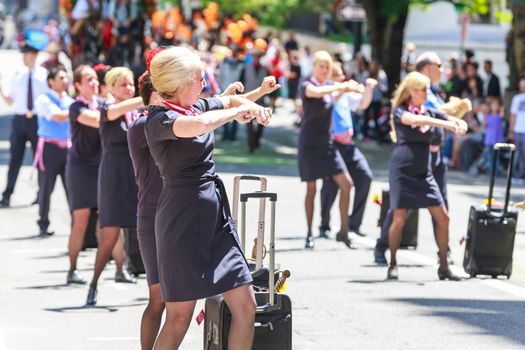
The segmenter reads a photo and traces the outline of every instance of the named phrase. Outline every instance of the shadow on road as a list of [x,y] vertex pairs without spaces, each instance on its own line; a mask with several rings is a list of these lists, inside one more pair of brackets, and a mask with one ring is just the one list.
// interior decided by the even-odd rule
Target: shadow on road
[[51,259],[62,258],[68,256],[68,252],[66,251],[62,252],[55,255],[51,255],[41,256],[30,257],[30,259],[37,259],[41,260],[46,259],[44,260]]
[[51,289],[56,290],[61,289],[67,287],[67,288],[71,288],[71,285],[67,284],[68,283],[64,283],[62,284],[42,285],[30,286],[22,287],[18,287],[14,289],[25,290],[44,290]]
[[522,316],[525,312],[525,303],[520,301],[498,300],[465,300],[449,299],[427,298],[401,298],[392,300],[394,301],[416,305],[423,307],[427,315],[443,318],[444,317],[465,323],[471,326],[477,327],[483,330],[485,334],[489,334],[509,339],[510,340],[525,345],[525,332],[523,332],[525,325],[525,321]]
[[410,284],[420,286],[425,285],[426,282],[433,282],[431,281],[421,281],[399,280],[389,280],[385,278],[383,279],[356,279],[348,280],[347,283],[366,284],[387,283],[397,283]]
[[45,308],[42,310],[53,312],[65,313],[82,311],[83,312],[98,312],[100,311],[115,312],[122,308],[142,306],[148,304],[145,302],[138,303],[129,304],[111,305],[106,305],[86,306],[88,305],[76,306],[63,307],[53,308]]

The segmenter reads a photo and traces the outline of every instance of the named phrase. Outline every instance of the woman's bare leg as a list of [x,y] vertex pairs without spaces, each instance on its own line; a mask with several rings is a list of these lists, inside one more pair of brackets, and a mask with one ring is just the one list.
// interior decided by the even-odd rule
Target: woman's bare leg
[[307,235],[310,236],[312,235],[312,228],[314,209],[314,203],[316,192],[316,182],[314,181],[310,181],[308,182],[307,183],[307,191],[305,199],[305,208],[307,223]]
[[143,313],[141,323],[141,346],[142,350],[152,350],[159,332],[162,316],[165,306],[161,299],[160,284],[158,283],[149,286],[149,301],[147,306]]
[[232,320],[228,340],[228,350],[247,350],[252,349],[253,338],[254,334],[254,327],[256,308],[256,304],[253,290],[251,285],[243,285],[224,293],[223,296],[232,314]]
[[340,214],[340,218],[341,226],[339,231],[341,235],[348,236],[349,224],[349,214],[350,192],[353,185],[353,182],[348,172],[343,172],[333,176],[334,181],[336,182],[340,190],[339,206]]
[[391,255],[390,262],[390,269],[391,269],[397,266],[397,262],[396,255],[398,249],[402,238],[402,231],[404,227],[406,221],[407,211],[406,209],[394,209],[392,222],[389,231],[389,246]]
[[166,302],[166,319],[155,345],[154,350],[177,350],[182,342],[190,324],[196,302],[194,299],[193,301],[175,302]]

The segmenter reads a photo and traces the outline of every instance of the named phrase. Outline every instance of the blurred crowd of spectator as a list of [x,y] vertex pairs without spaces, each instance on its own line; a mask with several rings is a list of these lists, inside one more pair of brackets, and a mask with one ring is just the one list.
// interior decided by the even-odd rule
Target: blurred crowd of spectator
[[[242,81],[247,90],[258,85],[264,76],[273,75],[284,88],[260,102],[275,109],[279,98],[292,100],[299,125],[301,113],[299,90],[300,81],[311,73],[312,57],[309,47],[300,45],[292,31],[281,39],[278,34],[269,33],[264,38],[257,35],[257,21],[248,14],[237,21],[230,17],[220,17],[217,5],[212,3],[202,10],[194,11],[188,22],[176,7],[158,11],[146,1],[140,8],[136,1],[124,0],[95,1],[91,0],[78,0],[73,8],[65,9],[67,21],[60,22],[53,18],[46,22],[36,21],[26,13],[0,17],[2,32],[1,48],[16,48],[23,38],[21,34],[25,29],[37,26],[47,34],[49,41],[47,49],[49,59],[42,65],[48,69],[61,63],[70,71],[81,64],[130,67],[137,79],[145,69],[145,58],[150,50],[158,46],[178,45],[183,44],[190,45],[199,51],[206,65],[206,87],[204,93],[208,95],[219,93],[234,81]],[[467,50],[463,59],[452,55],[443,67],[443,85],[436,87],[445,101],[451,96],[470,98],[474,109],[464,117],[469,126],[469,132],[463,136],[447,136],[444,151],[450,167],[475,173],[486,170],[489,163],[486,150],[495,141],[505,140],[508,133],[503,111],[504,107],[499,77],[492,71],[492,61],[486,60],[480,64],[471,50]],[[373,100],[369,107],[353,116],[355,138],[366,143],[373,141],[379,143],[389,142],[389,79],[378,61],[358,52],[353,58],[346,45],[341,44],[341,49],[333,53],[336,61],[341,62],[346,77],[362,83],[368,78],[375,78],[379,82],[373,93]],[[404,75],[414,69],[416,46],[409,42],[401,64]],[[223,135],[224,140],[235,140],[237,127],[234,123],[225,127]],[[250,147],[251,152],[256,149],[256,145]]]

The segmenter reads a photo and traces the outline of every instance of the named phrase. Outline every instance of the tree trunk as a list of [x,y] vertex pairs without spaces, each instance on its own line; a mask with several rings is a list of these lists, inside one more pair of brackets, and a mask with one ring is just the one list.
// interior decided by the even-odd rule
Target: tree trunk
[[509,66],[510,90],[518,91],[518,84],[520,77],[525,76],[525,4],[521,1],[514,1],[512,5],[513,20],[512,21],[512,35],[510,53],[512,57],[509,57]]
[[372,49],[371,58],[377,60],[383,67],[387,75],[389,82],[389,94],[393,92],[398,84],[400,79],[401,59],[403,48],[404,30],[408,14],[409,0],[400,0],[393,6],[391,1],[387,0],[371,0],[369,1],[362,1],[367,17],[367,21],[369,33],[370,43]]

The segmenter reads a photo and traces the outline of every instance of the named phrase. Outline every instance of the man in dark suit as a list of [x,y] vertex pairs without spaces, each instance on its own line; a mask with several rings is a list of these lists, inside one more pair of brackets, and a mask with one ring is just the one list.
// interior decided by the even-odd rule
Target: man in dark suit
[[484,92],[484,96],[501,97],[500,81],[498,76],[492,72],[492,60],[484,60],[484,70],[487,76],[483,83]]

